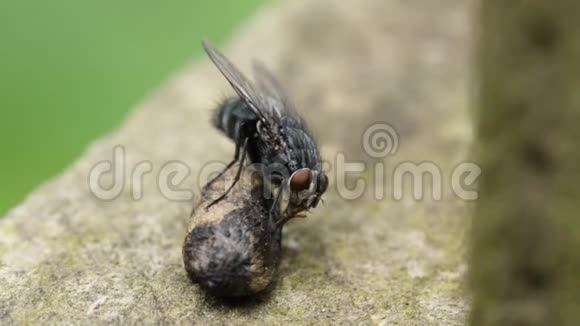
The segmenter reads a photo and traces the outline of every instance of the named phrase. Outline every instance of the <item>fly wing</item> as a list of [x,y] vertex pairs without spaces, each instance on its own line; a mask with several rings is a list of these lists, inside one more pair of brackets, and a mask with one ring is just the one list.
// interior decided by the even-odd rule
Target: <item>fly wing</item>
[[289,115],[302,124],[302,120],[295,109],[286,92],[279,81],[265,65],[256,61],[254,64],[254,71],[256,82],[261,91],[272,101],[274,102],[272,106],[277,112],[279,116]]
[[206,40],[203,40],[202,43],[206,53],[230,84],[243,101],[251,108],[267,127],[273,130],[276,129],[276,124],[267,104],[262,96],[257,92],[255,90],[252,85],[236,67],[218,50],[210,43]]

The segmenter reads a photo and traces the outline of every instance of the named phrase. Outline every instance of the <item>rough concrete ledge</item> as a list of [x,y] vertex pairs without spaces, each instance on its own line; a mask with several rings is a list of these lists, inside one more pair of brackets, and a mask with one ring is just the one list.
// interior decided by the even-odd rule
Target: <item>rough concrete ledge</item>
[[[186,163],[193,172],[181,187],[197,189],[197,175],[205,163],[214,160],[228,161],[234,147],[208,124],[211,106],[231,90],[205,58],[175,76],[168,84],[143,101],[120,129],[90,146],[84,155],[63,174],[38,189],[0,221],[0,324],[86,322],[236,324],[336,323],[402,325],[463,325],[470,304],[465,291],[465,239],[470,219],[470,206],[456,197],[445,187],[442,200],[394,200],[388,185],[385,199],[377,201],[370,190],[358,200],[347,200],[338,194],[335,173],[331,173],[331,187],[325,199],[327,208],[319,208],[305,220],[291,221],[284,234],[284,255],[277,284],[271,293],[247,301],[224,303],[207,296],[188,281],[181,260],[181,249],[191,202],[169,200],[160,194],[155,176],[166,163],[176,160]],[[224,51],[247,72],[251,58],[263,59],[280,77],[321,142],[325,158],[333,163],[340,152],[350,161],[364,161],[370,168],[380,161],[365,155],[360,142],[365,128],[381,120],[392,125],[398,132],[399,150],[385,159],[387,185],[391,184],[395,161],[434,162],[441,169],[446,185],[451,169],[466,157],[472,136],[467,109],[468,14],[471,2],[462,0],[422,1],[396,0],[374,0],[352,1],[330,0],[308,1],[277,2],[247,24]],[[142,161],[150,162],[154,171],[144,177],[144,196],[139,200],[132,199],[132,189],[127,185],[116,200],[104,201],[97,198],[88,190],[88,172],[101,160],[110,160],[117,144],[125,149],[125,165],[128,171]],[[370,183],[373,169],[361,175]]]

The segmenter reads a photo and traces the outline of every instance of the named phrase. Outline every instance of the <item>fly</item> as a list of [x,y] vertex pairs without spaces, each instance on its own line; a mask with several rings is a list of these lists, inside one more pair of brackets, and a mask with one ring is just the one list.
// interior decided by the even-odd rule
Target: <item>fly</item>
[[[230,84],[238,96],[226,100],[214,111],[213,124],[235,143],[234,158],[216,178],[220,176],[239,161],[239,167],[233,182],[223,194],[208,205],[208,208],[225,198],[239,179],[246,159],[262,166],[265,178],[277,190],[271,210],[278,208],[282,214],[281,224],[300,212],[317,206],[328,185],[328,178],[322,170],[321,158],[316,141],[286,95],[280,84],[269,70],[261,64],[255,63],[254,68],[257,88],[218,50],[207,41],[203,41],[203,46],[208,56]],[[281,200],[283,195],[286,200]]]

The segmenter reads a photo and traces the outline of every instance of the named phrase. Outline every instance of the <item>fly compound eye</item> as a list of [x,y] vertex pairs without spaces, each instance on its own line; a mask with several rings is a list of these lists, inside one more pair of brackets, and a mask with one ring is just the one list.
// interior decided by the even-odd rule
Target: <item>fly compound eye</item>
[[306,168],[303,168],[296,171],[291,175],[290,180],[290,189],[295,192],[305,190],[309,188],[311,183],[312,178],[312,174],[310,169]]

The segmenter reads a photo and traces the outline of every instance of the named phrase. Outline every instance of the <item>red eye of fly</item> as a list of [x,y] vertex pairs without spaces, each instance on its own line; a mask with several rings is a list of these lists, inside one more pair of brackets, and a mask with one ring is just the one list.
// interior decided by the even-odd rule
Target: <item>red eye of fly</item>
[[307,168],[303,168],[293,173],[290,179],[290,187],[292,191],[301,191],[309,188],[311,181],[311,170]]

